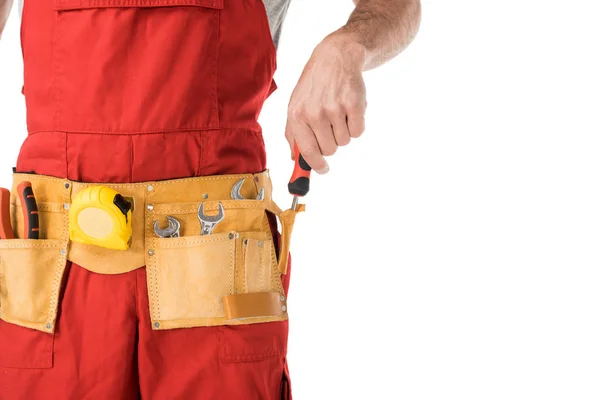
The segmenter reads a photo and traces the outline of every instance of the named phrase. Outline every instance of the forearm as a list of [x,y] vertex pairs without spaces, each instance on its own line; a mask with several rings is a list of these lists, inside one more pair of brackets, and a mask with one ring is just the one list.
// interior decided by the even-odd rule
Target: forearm
[[13,0],[0,0],[0,38],[1,36],[3,31],[13,2]]
[[390,60],[402,52],[413,40],[419,28],[421,17],[421,7],[420,0],[355,0],[356,8],[351,15],[347,24],[335,33],[342,33],[345,38],[350,40],[348,46],[352,47],[352,42],[360,46],[360,50],[364,52],[365,70],[374,68]]

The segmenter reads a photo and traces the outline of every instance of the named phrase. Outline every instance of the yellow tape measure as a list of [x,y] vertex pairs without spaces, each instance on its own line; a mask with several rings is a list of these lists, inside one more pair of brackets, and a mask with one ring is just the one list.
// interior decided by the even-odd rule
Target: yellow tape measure
[[70,221],[69,225],[70,237],[72,241],[117,250],[126,250],[130,247],[132,235],[132,204],[116,191],[104,186],[93,186],[79,192],[73,199],[70,211]]

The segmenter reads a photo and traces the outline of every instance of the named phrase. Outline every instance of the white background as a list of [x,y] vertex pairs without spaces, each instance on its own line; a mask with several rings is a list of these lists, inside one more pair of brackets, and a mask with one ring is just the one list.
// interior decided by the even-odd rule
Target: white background
[[[414,45],[397,60],[366,75],[369,93],[367,134],[330,159],[331,171],[326,177],[314,176],[307,212],[300,217],[293,244],[295,256],[290,300],[291,328],[289,359],[296,399],[516,400],[551,399],[577,400],[600,399],[600,123],[600,80],[599,76],[600,2],[589,0],[455,0],[424,0],[422,29]],[[292,167],[283,135],[287,101],[304,64],[319,39],[342,24],[353,7],[350,0],[295,0],[290,10],[280,48],[278,82],[280,89],[267,103],[262,118],[277,199],[287,205],[286,185]],[[10,185],[10,171],[25,133],[17,15],[15,11],[0,46],[0,185]]]

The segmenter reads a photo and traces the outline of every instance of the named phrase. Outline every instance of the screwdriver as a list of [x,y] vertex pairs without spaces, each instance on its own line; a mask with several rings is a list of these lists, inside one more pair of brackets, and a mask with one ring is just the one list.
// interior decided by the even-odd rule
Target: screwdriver
[[312,170],[301,154],[297,145],[295,145],[294,152],[295,167],[290,181],[288,187],[289,192],[294,196],[292,206],[292,210],[296,210],[300,197],[304,197],[309,192],[310,186],[310,176]]

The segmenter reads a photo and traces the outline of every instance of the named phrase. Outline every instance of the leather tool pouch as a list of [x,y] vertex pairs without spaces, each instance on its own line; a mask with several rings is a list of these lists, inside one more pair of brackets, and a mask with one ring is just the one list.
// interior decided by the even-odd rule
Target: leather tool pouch
[[[157,198],[170,189],[159,182],[147,196],[146,219],[146,257],[150,310],[153,329],[167,329],[202,326],[233,325],[287,320],[287,304],[281,281],[281,273],[273,237],[267,217],[267,210],[280,214],[276,206],[270,206],[270,187],[264,200],[226,200],[210,195],[208,199],[203,199],[202,191],[194,191],[186,196],[188,201],[177,203],[161,203]],[[202,235],[197,213],[200,202],[203,202],[206,215],[216,215],[219,203],[224,207],[225,217],[210,235]],[[181,221],[182,229],[180,238],[157,238],[152,229],[153,221],[159,221],[164,225],[168,214]],[[249,193],[244,197],[255,198],[259,190],[258,186],[248,184]],[[224,186],[229,190],[233,181]],[[287,261],[287,249],[282,255]]]
[[[60,291],[67,260],[68,234],[68,213],[63,202],[51,202],[45,190],[40,190],[36,195],[38,205],[40,224],[40,239],[18,239],[0,240],[0,320],[44,332],[54,333]],[[17,238],[23,238],[23,214],[15,190],[18,183],[15,183],[11,197],[11,219]],[[68,190],[55,194],[66,202],[68,198]]]
[[[281,211],[271,200],[271,185],[267,171],[260,174],[215,176],[131,184],[106,184],[134,201],[132,246],[128,251],[116,251],[69,241],[68,220],[71,199],[80,191],[92,185],[36,175],[15,174],[13,188],[25,180],[30,181],[38,202],[41,229],[39,240],[0,240],[0,318],[7,322],[45,332],[54,332],[61,285],[67,259],[93,272],[103,274],[122,274],[146,265],[152,328],[157,330],[203,326],[234,325],[287,320],[287,304],[280,276],[286,273],[290,238],[295,215],[304,209]],[[202,235],[198,212],[199,203],[203,203],[206,215],[216,215],[219,203],[225,208],[224,218],[210,235]],[[164,227],[168,214],[181,222],[180,238],[158,238],[153,229],[155,220]],[[22,238],[22,212],[17,197],[12,195],[11,217],[17,236]],[[268,211],[280,217],[282,233],[277,252],[267,216]],[[265,190],[264,200],[231,200],[231,188],[242,178],[245,182],[240,192],[246,199],[254,199],[261,188]]]

